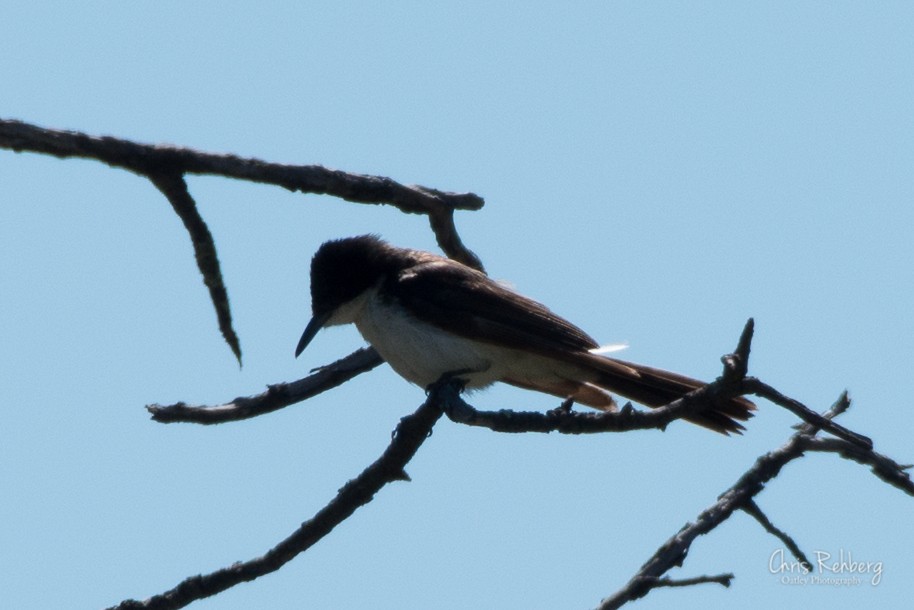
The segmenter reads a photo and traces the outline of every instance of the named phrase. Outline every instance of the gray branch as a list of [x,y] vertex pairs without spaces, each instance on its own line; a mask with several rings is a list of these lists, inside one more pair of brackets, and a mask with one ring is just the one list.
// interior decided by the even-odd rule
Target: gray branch
[[181,402],[170,405],[151,404],[146,407],[151,414],[153,420],[163,423],[182,422],[204,424],[216,424],[246,419],[274,411],[307,399],[339,385],[360,374],[374,368],[384,362],[373,348],[363,348],[329,365],[319,368],[307,377],[294,382],[273,384],[268,387],[267,391],[256,396],[240,397],[222,405],[191,405]]
[[350,173],[314,165],[287,165],[227,154],[215,154],[174,146],[144,144],[107,136],[94,136],[79,132],[48,129],[20,121],[0,118],[0,147],[17,152],[32,152],[56,157],[93,159],[147,178],[167,198],[187,229],[192,241],[199,270],[209,291],[223,337],[240,363],[241,359],[240,343],[232,324],[228,297],[218,260],[215,243],[188,189],[184,178],[187,174],[219,176],[278,186],[296,192],[331,195],[351,202],[391,205],[406,213],[427,215],[440,247],[449,257],[483,271],[480,259],[463,244],[455,228],[453,214],[455,210],[479,210],[485,201],[474,193],[453,193],[416,185],[404,185],[386,177]]

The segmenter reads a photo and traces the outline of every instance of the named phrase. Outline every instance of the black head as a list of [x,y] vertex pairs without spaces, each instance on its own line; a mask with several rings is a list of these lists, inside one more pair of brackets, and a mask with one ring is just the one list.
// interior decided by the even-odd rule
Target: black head
[[311,264],[311,276],[312,318],[300,340],[296,352],[297,357],[316,334],[331,318],[338,309],[377,284],[382,278],[404,266],[408,251],[392,247],[375,235],[364,235],[325,242],[314,255]]
[[379,263],[390,246],[376,235],[364,235],[325,242],[316,252],[311,263],[311,285],[312,311],[314,315],[331,313],[343,304],[353,299],[375,284],[384,272],[384,268]]

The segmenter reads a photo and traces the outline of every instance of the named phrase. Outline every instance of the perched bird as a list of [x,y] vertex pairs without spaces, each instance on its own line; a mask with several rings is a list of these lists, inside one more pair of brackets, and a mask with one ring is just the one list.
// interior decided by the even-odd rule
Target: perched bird
[[[312,318],[295,349],[296,358],[323,327],[354,323],[361,334],[399,375],[425,389],[448,373],[465,382],[466,389],[484,388],[498,381],[545,393],[602,410],[617,408],[610,391],[650,407],[660,407],[705,384],[680,374],[600,355],[598,344],[586,333],[537,302],[508,289],[481,272],[453,260],[432,253],[392,246],[373,234],[325,242],[314,255],[311,265]],[[755,406],[744,398],[722,400],[688,420],[723,434],[743,430],[739,422],[749,419]]]

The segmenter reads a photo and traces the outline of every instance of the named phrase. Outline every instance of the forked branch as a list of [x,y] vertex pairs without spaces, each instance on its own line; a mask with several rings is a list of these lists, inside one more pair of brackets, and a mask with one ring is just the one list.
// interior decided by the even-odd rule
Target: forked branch
[[449,256],[477,269],[483,270],[481,260],[462,243],[454,225],[453,214],[455,210],[479,210],[485,201],[474,193],[453,193],[416,185],[404,185],[386,177],[350,173],[314,165],[286,165],[233,155],[209,153],[181,147],[144,144],[108,136],[100,137],[74,131],[53,130],[19,121],[0,118],[0,147],[17,152],[31,152],[63,158],[93,159],[147,178],[167,199],[184,224],[191,238],[198,267],[210,294],[222,335],[240,364],[242,358],[240,343],[232,324],[228,295],[221,272],[214,240],[186,184],[185,175],[213,175],[279,186],[295,192],[331,195],[351,202],[391,205],[406,213],[427,215],[440,247]]

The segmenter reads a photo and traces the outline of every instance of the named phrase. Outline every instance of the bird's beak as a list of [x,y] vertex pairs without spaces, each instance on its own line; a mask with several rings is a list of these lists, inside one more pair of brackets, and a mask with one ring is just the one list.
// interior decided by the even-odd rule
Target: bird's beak
[[307,346],[318,332],[330,318],[332,312],[328,313],[314,315],[308,324],[299,341],[295,351],[295,357],[297,358]]

